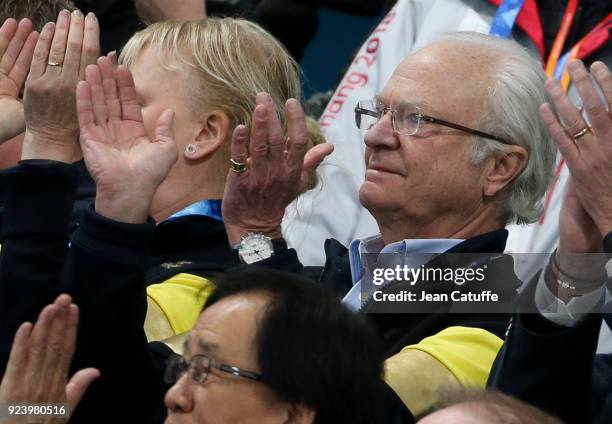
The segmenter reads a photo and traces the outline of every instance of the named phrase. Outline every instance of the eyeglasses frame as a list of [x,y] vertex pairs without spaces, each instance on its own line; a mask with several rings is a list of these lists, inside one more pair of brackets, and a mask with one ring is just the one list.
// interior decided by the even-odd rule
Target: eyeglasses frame
[[[512,143],[500,137],[481,131],[461,125],[427,115],[422,114],[419,107],[415,105],[411,105],[417,109],[420,120],[424,120],[428,122],[434,123],[485,138],[497,141],[510,146]],[[397,109],[390,108],[385,106],[379,101],[378,102],[381,106],[381,111],[377,112],[359,107],[359,102],[355,107],[355,114],[359,113],[368,115],[378,119],[380,121],[387,113],[391,112],[392,116],[392,125],[395,121],[394,115]],[[400,134],[403,134],[395,128],[393,129]],[[413,135],[417,132],[410,133],[405,135]]]
[[[190,379],[199,384],[204,384],[213,368],[226,373],[256,381],[263,382],[264,378],[261,374],[243,369],[238,367],[217,362],[204,354],[195,354],[188,360],[182,355],[176,355],[168,360],[170,361],[179,361],[175,366],[178,366],[181,371],[181,375],[187,372]],[[192,377],[190,372],[194,359],[200,357],[207,359],[209,362],[205,372],[205,377],[199,381]]]

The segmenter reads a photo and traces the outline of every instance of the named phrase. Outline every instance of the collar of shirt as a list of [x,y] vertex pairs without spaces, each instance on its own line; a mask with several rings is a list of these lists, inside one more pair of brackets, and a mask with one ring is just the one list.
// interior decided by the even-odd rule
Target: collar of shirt
[[[385,245],[380,234],[375,236],[353,241],[349,247],[349,259],[351,267],[351,274],[353,285],[352,289],[348,292],[343,301],[351,310],[358,310],[361,303],[361,287],[360,283],[364,272],[361,259],[362,255],[367,254],[382,254],[393,253],[406,255],[417,253],[435,253],[437,254],[445,252],[464,241],[463,239],[407,239]],[[410,261],[413,267],[418,267],[424,263],[422,261],[425,256],[419,255],[414,256],[419,259]]]
[[190,205],[178,212],[169,217],[166,221],[171,221],[178,218],[188,216],[196,215],[209,217],[221,222],[223,222],[221,210],[221,199],[208,199],[206,200],[199,201]]

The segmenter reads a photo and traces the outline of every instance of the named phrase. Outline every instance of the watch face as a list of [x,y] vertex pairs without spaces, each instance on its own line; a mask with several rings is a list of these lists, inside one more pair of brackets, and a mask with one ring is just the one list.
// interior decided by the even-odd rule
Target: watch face
[[258,234],[253,234],[243,239],[239,248],[239,255],[244,262],[248,264],[254,263],[271,257],[273,253],[273,249],[272,242],[265,236]]

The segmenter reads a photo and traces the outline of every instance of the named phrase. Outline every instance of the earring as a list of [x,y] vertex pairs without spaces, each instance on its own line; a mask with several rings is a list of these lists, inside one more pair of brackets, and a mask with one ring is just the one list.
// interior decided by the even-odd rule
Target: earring
[[188,144],[185,150],[188,155],[193,155],[197,150],[197,146],[194,144]]

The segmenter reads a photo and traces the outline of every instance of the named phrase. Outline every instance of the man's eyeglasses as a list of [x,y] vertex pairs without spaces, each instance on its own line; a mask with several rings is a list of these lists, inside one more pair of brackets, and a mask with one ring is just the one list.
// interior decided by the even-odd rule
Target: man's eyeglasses
[[169,384],[175,384],[185,372],[188,372],[190,378],[195,382],[202,385],[206,380],[212,368],[218,369],[223,372],[257,381],[263,381],[263,376],[254,372],[241,369],[237,367],[219,363],[202,354],[192,356],[188,362],[183,356],[177,355],[172,356],[168,361],[164,378],[165,382]]
[[394,109],[389,108],[377,100],[365,100],[359,101],[355,109],[355,118],[357,127],[363,130],[368,130],[374,126],[386,113],[391,112],[392,118],[392,126],[394,131],[400,134],[407,135],[413,135],[417,134],[424,121],[437,124],[455,129],[482,137],[494,140],[506,144],[512,144],[500,137],[447,121],[422,114],[419,107],[407,102],[402,102]]

